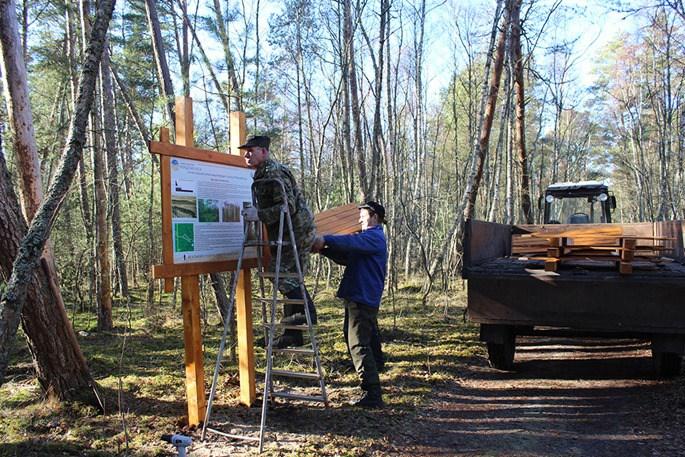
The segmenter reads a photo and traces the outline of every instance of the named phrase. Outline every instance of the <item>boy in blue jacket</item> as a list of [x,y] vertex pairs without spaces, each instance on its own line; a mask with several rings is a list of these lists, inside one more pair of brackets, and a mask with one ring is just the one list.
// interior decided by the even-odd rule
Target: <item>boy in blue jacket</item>
[[359,207],[362,232],[350,235],[328,235],[316,238],[312,251],[317,252],[346,267],[336,296],[344,300],[345,310],[344,332],[348,350],[355,368],[360,378],[363,395],[354,405],[365,407],[382,407],[383,403],[377,364],[382,363],[377,325],[377,316],[386,277],[387,253],[386,239],[382,226],[385,215],[385,208],[376,202],[370,201]]

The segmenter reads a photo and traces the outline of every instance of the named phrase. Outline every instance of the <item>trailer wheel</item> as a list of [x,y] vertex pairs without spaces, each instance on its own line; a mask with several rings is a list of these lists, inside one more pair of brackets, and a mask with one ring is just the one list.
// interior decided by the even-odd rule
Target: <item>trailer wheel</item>
[[505,336],[504,343],[495,343],[489,342],[487,343],[488,353],[488,358],[490,366],[497,369],[509,371],[513,368],[513,364],[515,352],[515,334],[511,332]]
[[659,377],[674,377],[680,374],[682,362],[682,355],[678,353],[656,351],[652,350],[652,358],[655,371]]

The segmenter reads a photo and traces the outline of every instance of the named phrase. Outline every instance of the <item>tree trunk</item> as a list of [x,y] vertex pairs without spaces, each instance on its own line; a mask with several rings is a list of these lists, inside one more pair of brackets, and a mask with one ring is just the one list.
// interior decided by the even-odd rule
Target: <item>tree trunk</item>
[[[52,250],[46,245],[41,269],[36,271],[26,307],[22,311],[21,319],[40,385],[47,394],[59,399],[88,398],[93,392],[86,387],[94,385],[66,314],[57,281]],[[40,204],[42,191],[40,168],[33,130],[32,116],[28,98],[27,77],[17,27],[14,1],[0,2],[0,47],[3,81],[9,116],[15,132],[15,155],[18,160],[18,169],[22,171],[21,186],[26,217],[31,219]],[[16,256],[20,241],[26,230],[26,223],[19,210],[2,154],[0,149],[0,200],[4,200],[0,205],[0,251],[6,254],[0,257],[0,276],[7,277],[11,274],[11,262]],[[52,357],[56,350],[64,357]]]
[[303,80],[304,76],[303,60],[302,56],[301,21],[302,5],[296,5],[296,52],[295,58],[296,74],[296,88],[297,110],[298,136],[298,149],[300,165],[300,185],[304,199],[307,199],[307,187],[305,177],[305,163],[303,122],[302,91],[302,87],[301,74]]
[[526,224],[533,224],[533,218],[531,207],[529,175],[525,136],[525,102],[523,61],[520,38],[521,32],[521,23],[520,18],[521,0],[515,0],[512,9],[510,46],[512,51],[511,58],[514,68],[513,76],[514,80],[516,124],[515,133],[516,145],[518,153],[521,181],[521,207]]
[[352,23],[351,0],[344,0],[344,38],[347,51],[347,56],[346,63],[349,70],[348,76],[349,80],[350,99],[352,119],[354,128],[354,149],[356,150],[361,196],[361,201],[366,201],[369,193],[365,155],[362,132],[359,93],[358,83],[356,73],[356,68],[354,44],[354,35]]
[[[41,254],[46,243],[60,206],[75,175],[78,163],[81,158],[86,132],[89,111],[93,101],[99,63],[109,22],[114,8],[114,0],[100,0],[99,7],[88,48],[85,55],[79,85],[78,100],[70,129],[70,133],[57,174],[31,223],[29,228],[21,243],[19,251],[13,265],[12,272],[5,292],[0,300],[0,384],[4,383],[4,377],[9,361],[9,347],[15,336],[21,314],[27,299],[28,289],[40,261]],[[53,346],[51,356],[60,355]]]
[[[41,266],[29,275],[30,285],[26,299],[26,303],[21,312],[21,322],[31,354],[39,383],[46,395],[62,400],[71,400],[78,399],[93,404],[97,404],[96,385],[90,374],[65,309],[55,298],[56,284],[50,280],[46,270],[47,263],[41,261]],[[0,249],[5,255],[0,256],[0,276],[7,277],[12,273],[12,260],[16,257],[22,238],[26,232],[26,224],[18,205],[5,164],[3,155],[0,151]]]
[[119,291],[123,297],[129,298],[128,282],[123,249],[121,219],[118,171],[118,157],[119,153],[116,141],[116,122],[114,110],[115,102],[111,75],[109,51],[106,42],[100,67],[102,111],[102,118],[106,151],[109,194],[109,215],[111,219],[112,231],[112,237],[115,259],[115,270],[119,285]]
[[[386,196],[385,200],[387,207],[386,218],[390,223],[388,237],[391,241],[388,247],[388,256],[389,264],[388,269],[389,276],[388,283],[393,295],[398,283],[397,249],[396,248],[399,244],[396,235],[398,234],[396,212],[396,205],[394,201],[394,197],[397,191],[397,173],[394,160],[395,142],[395,134],[393,110],[394,110],[392,93],[391,78],[390,37],[390,25],[391,17],[389,0],[385,0],[385,4],[382,13],[386,15],[385,41],[386,51],[386,99],[387,121],[387,143],[385,146],[385,160],[389,175],[386,181]],[[397,74],[394,79],[397,80]]]
[[381,184],[383,177],[380,167],[382,137],[383,133],[382,129],[381,118],[382,106],[381,108],[384,65],[384,53],[386,34],[385,30],[386,26],[387,10],[389,10],[389,0],[380,0],[380,7],[379,41],[378,48],[378,60],[375,64],[374,92],[375,98],[372,140],[372,147],[371,174],[369,183],[370,197],[373,199],[377,199],[382,196]]
[[502,103],[500,109],[500,119],[497,145],[495,151],[494,176],[491,185],[492,200],[488,216],[488,222],[496,222],[500,199],[500,185],[502,169],[505,163],[504,157],[506,156],[505,147],[506,133],[505,129],[509,125],[510,109],[510,105],[506,103]]
[[[348,200],[351,201],[355,199],[354,184],[354,175],[353,156],[351,140],[351,130],[350,121],[351,117],[350,84],[350,75],[349,54],[347,50],[348,45],[348,34],[351,34],[351,30],[348,31],[348,24],[347,19],[350,0],[343,0],[343,6],[342,21],[340,21],[340,12],[338,11],[339,22],[338,27],[342,26],[342,30],[339,30],[339,36],[343,37],[339,45],[340,53],[341,73],[343,97],[342,100],[343,108],[341,113],[342,117],[342,135],[341,142],[343,154],[344,172],[347,184],[346,188],[347,192]],[[339,2],[338,7],[341,6]]]
[[175,112],[174,114],[175,105],[174,92],[166,57],[156,5],[155,0],[145,0],[146,13],[152,39],[153,49],[162,95],[166,98],[166,105],[167,113],[172,129],[175,124]]
[[[90,113],[91,160],[93,172],[95,232],[95,240],[94,253],[96,275],[97,329],[107,331],[113,329],[112,310],[112,292],[110,272],[111,265],[109,245],[109,228],[107,222],[107,212],[106,163],[100,139],[101,123],[99,115],[100,105],[96,97],[94,97]],[[81,19],[84,31],[84,54],[87,43],[85,36],[89,35],[91,30],[90,15],[90,1],[81,1]]]
[[[432,279],[440,267],[453,238],[461,239],[464,232],[465,223],[472,217],[476,198],[483,170],[483,163],[488,150],[490,134],[494,116],[504,59],[506,38],[510,20],[510,0],[506,0],[505,10],[503,14],[502,23],[492,61],[494,65],[488,90],[482,94],[487,103],[481,103],[482,119],[479,141],[474,147],[470,173],[458,212],[438,254],[431,265],[428,277],[428,288],[432,288]],[[497,33],[497,27],[493,27],[492,34]],[[486,79],[490,76],[486,74]]]
[[224,52],[229,82],[228,87],[228,98],[236,101],[231,106],[238,111],[242,111],[242,96],[235,66],[235,60],[230,50],[229,41],[229,37],[224,24],[224,19],[220,3],[220,0],[213,0],[213,7],[215,14],[215,22],[220,39]]
[[[190,91],[190,65],[188,21],[183,21],[180,27],[176,22],[177,14],[173,14],[175,37],[176,35],[177,49],[177,54],[179,59],[181,78],[183,86],[182,93],[189,97]],[[177,0],[177,3],[180,9],[180,16],[184,17],[188,17],[188,9],[187,0]],[[181,33],[180,38],[178,32],[180,28]]]
[[[119,77],[114,67],[110,67],[112,74],[126,105],[130,115],[135,124],[142,141],[147,144],[152,139],[149,132],[131,99],[127,88]],[[157,162],[156,155],[150,154],[150,155],[155,163]]]
[[22,53],[22,46],[16,20],[16,5],[14,0],[7,0],[0,3],[0,41],[1,53],[0,66],[8,116],[14,137],[15,156],[17,161],[17,170],[19,174],[21,202],[24,216],[29,220],[33,217],[42,197],[41,167],[36,144],[28,89],[26,68]]

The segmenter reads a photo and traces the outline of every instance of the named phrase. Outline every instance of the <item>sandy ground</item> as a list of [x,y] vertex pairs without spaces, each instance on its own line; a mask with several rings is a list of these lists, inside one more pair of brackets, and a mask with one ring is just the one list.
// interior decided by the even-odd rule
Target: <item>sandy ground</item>
[[[393,455],[436,456],[470,455],[502,456],[685,456],[685,383],[682,378],[659,380],[653,374],[648,343],[634,340],[561,339],[518,337],[514,372],[502,372],[489,368],[483,358],[467,359],[462,373],[452,381],[436,385],[429,401],[418,408],[418,417],[407,422],[400,413],[392,427],[386,426],[395,412],[389,409],[361,414],[368,421],[358,424],[360,428],[368,428],[369,421],[382,421],[384,428],[367,449],[358,449],[350,440],[350,447],[345,448],[344,434],[353,435],[361,413],[339,404],[350,392],[330,392],[335,407],[303,414],[299,409],[280,409],[271,413],[272,430],[280,428],[281,432],[270,436],[272,442],[267,445],[273,455]],[[217,442],[193,445],[191,456],[209,456],[254,454],[254,447]],[[341,454],[324,452],[327,439],[334,441]],[[299,425],[306,434],[294,433]],[[313,412],[317,419],[312,423]]]
[[472,366],[470,372],[448,389],[437,392],[437,397],[421,417],[425,433],[413,444],[407,443],[408,454],[421,455],[592,456],[668,456],[685,455],[685,400],[682,380],[659,380],[653,375],[648,343],[631,340],[518,338],[514,373],[504,373],[484,367]]

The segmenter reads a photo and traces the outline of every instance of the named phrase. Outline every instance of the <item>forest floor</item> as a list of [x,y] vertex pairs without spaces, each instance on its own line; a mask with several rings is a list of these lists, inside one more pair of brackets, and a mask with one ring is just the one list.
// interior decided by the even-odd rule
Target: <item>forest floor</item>
[[[388,363],[381,379],[384,388],[386,408],[366,411],[347,405],[357,397],[356,378],[345,350],[341,328],[343,311],[330,290],[316,295],[320,318],[319,333],[331,405],[328,409],[307,404],[282,404],[269,411],[265,455],[316,455],[331,456],[416,455],[420,456],[485,455],[491,456],[610,455],[685,455],[685,378],[658,380],[652,374],[648,343],[634,340],[519,338],[514,372],[501,372],[488,367],[483,346],[478,341],[478,327],[463,321],[464,290],[432,298],[424,308],[415,289],[402,289],[393,303],[386,299],[380,321]],[[0,456],[47,456],[175,455],[171,446],[160,441],[161,434],[182,431],[194,438],[189,456],[254,455],[255,446],[213,438],[202,443],[197,432],[184,427],[185,399],[182,326],[179,308],[166,304],[149,311],[138,305],[115,307],[115,332],[97,334],[92,313],[74,313],[74,324],[91,370],[109,401],[104,415],[90,406],[44,401],[33,378],[29,354],[21,335],[17,341],[7,381],[0,389]],[[215,406],[214,425],[228,431],[239,428],[258,429],[260,409],[238,407],[235,367],[228,365]],[[221,331],[213,308],[204,327],[206,351],[205,368],[209,381]],[[263,350],[256,348],[257,360],[263,359]]]

